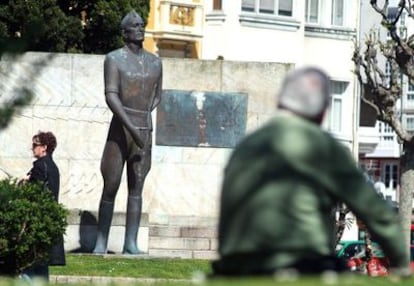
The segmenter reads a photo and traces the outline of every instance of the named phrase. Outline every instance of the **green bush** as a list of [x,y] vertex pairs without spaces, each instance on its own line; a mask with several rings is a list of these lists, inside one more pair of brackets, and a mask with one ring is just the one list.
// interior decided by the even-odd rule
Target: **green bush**
[[44,191],[42,185],[38,184],[16,184],[16,180],[6,179],[0,181],[0,274],[16,275],[34,264],[48,259],[51,246],[57,242],[65,232],[67,224],[66,218],[69,212],[61,205],[57,203],[49,191]]

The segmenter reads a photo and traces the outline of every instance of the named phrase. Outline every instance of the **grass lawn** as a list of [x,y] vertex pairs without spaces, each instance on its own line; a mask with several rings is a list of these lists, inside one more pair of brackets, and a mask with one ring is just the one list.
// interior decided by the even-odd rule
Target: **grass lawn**
[[[414,285],[414,278],[404,280],[396,282],[392,281],[387,277],[371,277],[354,275],[342,276],[329,276],[307,277],[295,278],[291,276],[275,278],[266,278],[210,279],[206,280],[202,274],[207,274],[211,273],[210,261],[191,259],[143,258],[139,259],[113,255],[107,255],[105,256],[93,255],[67,254],[67,265],[63,267],[55,266],[50,268],[50,275],[79,276],[101,276],[117,278],[122,277],[141,278],[140,280],[131,282],[129,285],[175,286],[184,285],[225,286],[243,286],[247,285],[262,286],[268,286],[272,285],[283,286],[298,286],[335,285],[358,286],[369,285],[382,286],[395,285],[410,286]],[[22,281],[12,280],[0,279],[0,286],[28,285]],[[103,283],[93,283],[87,282],[69,284],[72,285],[99,285]],[[112,283],[109,285],[125,285],[125,281],[121,283]]]
[[113,255],[107,255],[103,256],[97,255],[88,255],[68,254],[66,257],[66,266],[63,267],[57,266],[50,267],[50,275],[66,275],[89,276],[100,276],[146,278],[188,279],[192,277],[193,273],[197,272],[210,273],[210,261],[206,260],[189,259],[149,258],[136,259]]
[[380,286],[397,285],[410,286],[414,285],[414,278],[407,279],[397,282],[393,282],[387,277],[371,277],[354,275],[340,276],[303,277],[296,279],[292,277],[278,278],[265,278],[223,279],[203,280],[201,275],[196,275],[202,273],[207,274],[211,273],[210,261],[206,260],[185,259],[147,258],[138,259],[119,256],[109,255],[104,256],[69,254],[67,257],[67,265],[64,267],[50,267],[50,271],[51,275],[87,276],[101,276],[122,277],[145,278],[156,278],[162,280],[158,281],[151,280],[149,281],[142,280],[134,283],[133,285],[149,285],[162,286],[166,285],[170,286],[187,285],[222,286],[250,285],[265,286],[272,285],[303,286],[326,285],[343,285],[354,286],[371,285]]

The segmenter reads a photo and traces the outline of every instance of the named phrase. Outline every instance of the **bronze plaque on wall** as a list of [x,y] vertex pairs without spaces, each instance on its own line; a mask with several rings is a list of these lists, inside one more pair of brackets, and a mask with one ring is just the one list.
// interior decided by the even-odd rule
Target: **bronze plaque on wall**
[[172,90],[163,90],[163,94],[161,102],[157,108],[156,135],[156,145],[199,147],[225,147],[230,148],[234,147],[245,134],[247,113],[247,94],[238,92],[214,92],[194,91]]

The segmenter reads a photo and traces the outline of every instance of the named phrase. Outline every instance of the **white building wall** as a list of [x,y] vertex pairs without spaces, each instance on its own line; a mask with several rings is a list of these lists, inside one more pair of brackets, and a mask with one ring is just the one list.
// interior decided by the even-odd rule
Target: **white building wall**
[[[226,53],[225,59],[233,60],[254,61],[263,61],[287,63],[296,63],[301,62],[301,57],[298,55],[303,55],[303,37],[299,37],[297,33],[289,31],[281,31],[264,29],[260,29],[249,27],[240,27],[239,32],[236,39],[229,44]],[[243,46],[243,50],[239,48]]]
[[306,37],[305,41],[304,56],[304,62],[307,64],[311,64],[319,66],[328,71],[330,75],[333,79],[345,81],[354,81],[354,76],[352,72],[353,65],[352,58],[354,46],[351,40],[339,40],[326,38]]
[[359,229],[357,224],[357,220],[355,216],[351,213],[348,213],[346,217],[346,219],[348,219],[352,220],[352,223],[348,225],[345,229],[341,239],[341,241],[345,241],[356,240],[358,239],[358,233]]
[[[357,28],[359,24],[359,1],[345,1],[344,27],[332,27],[331,22],[332,0],[321,0],[319,15],[320,22],[312,25],[305,23],[305,9],[306,1],[300,0],[293,0],[293,13],[292,17],[262,15],[241,11],[241,0],[234,0],[230,1],[222,1],[222,11],[213,11],[212,1],[205,1],[206,21],[204,27],[204,34],[202,52],[202,59],[216,59],[221,55],[225,60],[236,61],[271,62],[292,63],[297,67],[307,65],[317,66],[327,71],[333,80],[347,82],[348,84],[346,91],[342,98],[341,131],[333,134],[354,152],[358,152],[353,141],[356,135],[356,112],[357,108],[356,101],[355,77],[352,72],[353,68],[352,56]],[[323,125],[329,130],[329,122]]]
[[230,1],[223,1],[223,7],[221,20],[211,20],[212,15],[216,15],[220,12],[212,11],[211,5],[206,5],[205,9],[206,13],[206,22],[204,28],[204,34],[202,52],[202,59],[215,59],[219,56],[223,56],[225,60],[240,61],[264,61],[290,63],[296,63],[302,59],[304,46],[303,27],[300,23],[299,19],[303,18],[303,12],[299,13],[299,11],[304,11],[304,1],[300,1],[294,0],[297,13],[294,17],[294,27],[289,26],[284,28],[280,25],[257,23],[252,24],[245,21],[240,21],[240,15],[249,15],[249,13],[241,13],[241,0],[234,0]]
[[[358,154],[358,113],[356,79],[353,73],[354,64],[351,60],[358,34],[360,1],[344,1],[346,10],[344,22],[347,24],[343,27],[331,27],[331,0],[320,0],[320,22],[312,25],[305,23],[305,9],[306,1],[300,0],[294,0],[292,23],[297,23],[284,28],[280,26],[265,26],[260,23],[246,25],[241,20],[246,13],[241,11],[241,0],[233,0],[231,1],[222,1],[222,11],[212,11],[212,6],[207,3],[213,1],[206,1],[206,22],[204,28],[202,55],[203,59],[215,59],[219,56],[223,56],[225,60],[292,63],[297,67],[307,65],[317,66],[328,72],[332,80],[345,82],[349,83],[342,97],[341,132],[330,132],[356,155]],[[358,239],[358,229],[355,222],[351,228],[346,230],[343,239],[349,240]],[[323,127],[330,130],[329,118],[326,117]],[[211,20],[213,15],[216,16],[214,21]]]
[[[349,83],[342,98],[341,131],[340,133],[333,133],[336,137],[352,149],[353,135],[353,130],[355,122],[354,119],[356,107],[355,98],[355,79],[352,72],[353,64],[351,60],[353,51],[353,45],[350,41],[310,37],[306,37],[305,41],[304,58],[304,64],[317,66],[327,71],[331,77],[331,80],[345,82]],[[328,122],[324,122],[324,126],[329,130]]]

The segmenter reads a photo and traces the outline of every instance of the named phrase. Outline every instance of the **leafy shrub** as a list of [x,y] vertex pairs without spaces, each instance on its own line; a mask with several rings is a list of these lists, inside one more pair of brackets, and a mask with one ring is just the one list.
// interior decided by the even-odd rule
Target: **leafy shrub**
[[61,204],[56,203],[50,191],[44,191],[42,184],[26,184],[20,185],[16,184],[16,180],[6,179],[0,181],[0,274],[4,274],[15,275],[21,273],[24,269],[42,261],[47,261],[51,246],[59,240],[65,232],[67,224],[66,219],[68,212]]

